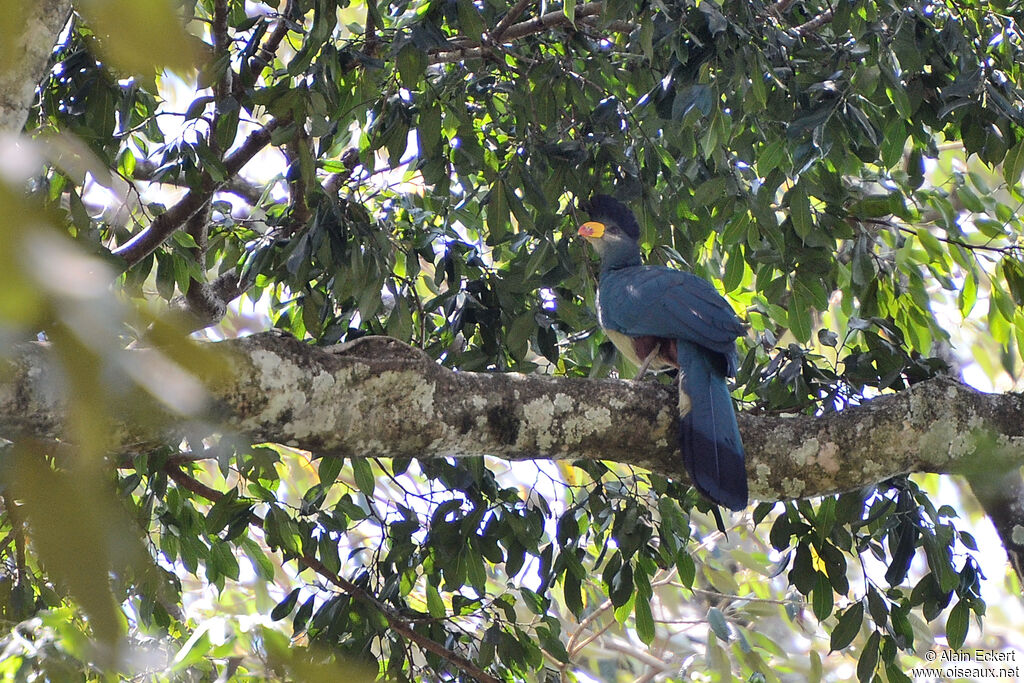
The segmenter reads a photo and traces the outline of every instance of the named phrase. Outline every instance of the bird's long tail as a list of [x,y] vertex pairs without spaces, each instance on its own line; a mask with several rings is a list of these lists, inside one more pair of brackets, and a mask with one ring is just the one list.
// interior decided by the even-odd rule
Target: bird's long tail
[[734,510],[742,510],[747,506],[748,494],[744,452],[733,406],[726,381],[724,364],[715,354],[689,342],[677,340],[677,355],[680,369],[679,388],[680,413],[679,442],[685,466],[698,491],[714,502]]

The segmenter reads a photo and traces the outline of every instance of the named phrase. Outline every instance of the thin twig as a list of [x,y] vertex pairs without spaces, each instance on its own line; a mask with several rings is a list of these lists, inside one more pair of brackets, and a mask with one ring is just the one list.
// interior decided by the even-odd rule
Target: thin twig
[[[1004,255],[1012,253],[1016,250],[1015,246],[998,247],[981,244],[977,245],[952,238],[933,235],[936,240],[952,245],[958,246],[971,251],[975,250],[996,252]],[[859,222],[885,226],[916,237],[918,236],[919,230],[902,225],[896,224],[889,220],[873,218],[859,218],[854,220]]]

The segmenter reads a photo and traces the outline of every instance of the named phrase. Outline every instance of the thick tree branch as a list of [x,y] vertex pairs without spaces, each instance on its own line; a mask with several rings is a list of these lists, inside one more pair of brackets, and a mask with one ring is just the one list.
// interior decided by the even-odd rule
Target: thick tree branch
[[[470,660],[435,641],[417,632],[412,625],[398,614],[389,606],[381,601],[371,592],[360,587],[328,568],[313,555],[302,555],[295,558],[302,566],[313,571],[358,601],[378,611],[385,619],[390,627],[411,642],[451,663],[454,667],[477,680],[486,683],[499,683],[498,679],[490,675]],[[184,488],[212,502],[220,500],[224,494],[198,481],[176,466],[169,464],[163,468],[168,477]],[[263,529],[263,519],[250,512],[249,525]]]
[[[155,218],[150,225],[112,253],[123,258],[130,267],[152,252],[174,232],[183,226],[196,212],[201,210],[223,183],[218,183],[196,190],[191,190],[176,204]],[[270,142],[272,132],[283,123],[278,119],[273,119],[251,134],[244,142],[223,160],[229,178],[235,176],[248,161]]]
[[987,463],[980,463],[983,467],[978,473],[966,475],[972,491],[993,524],[1002,541],[1010,563],[1018,577],[1019,582],[1024,586],[1024,480],[1018,467],[1011,466],[1005,469],[986,467]]
[[61,31],[66,24],[71,12],[71,0],[42,0],[34,3],[15,3],[5,6],[4,13],[13,13],[15,20],[20,19],[20,27],[4,36],[0,49],[0,132],[17,133],[21,131],[27,120],[29,110],[35,97],[36,88],[43,76],[54,46]]
[[833,11],[830,8],[805,23],[795,28],[795,31],[802,36],[806,36],[832,21],[833,17]]
[[[686,476],[675,445],[676,403],[672,389],[654,382],[640,383],[527,375],[454,372],[428,360],[422,353],[393,340],[369,337],[328,351],[270,333],[215,344],[225,352],[226,376],[210,385],[211,410],[201,418],[220,420],[224,430],[255,440],[287,444],[330,457],[434,457],[490,455],[508,459],[598,459],[633,464],[685,481]],[[747,454],[751,498],[759,500],[793,499],[849,490],[909,472],[955,473],[975,464],[994,438],[999,447],[1000,467],[1024,463],[1024,396],[1016,394],[982,394],[950,378],[938,378],[824,417],[738,416]],[[61,437],[62,412],[51,355],[46,347],[33,345],[25,349],[0,380],[0,437]],[[111,449],[138,448],[175,440],[196,427],[179,418],[175,429],[159,431],[150,423],[126,420],[111,432]]]
[[504,17],[500,20],[491,33],[491,40],[499,43],[505,31],[522,15],[526,8],[535,0],[518,0],[515,5],[511,7]]
[[[511,41],[555,27],[570,25],[570,21],[563,11],[559,9],[525,21],[514,24],[501,34],[501,40],[505,42]],[[576,20],[600,14],[604,9],[604,1],[584,3],[576,7],[575,14]]]

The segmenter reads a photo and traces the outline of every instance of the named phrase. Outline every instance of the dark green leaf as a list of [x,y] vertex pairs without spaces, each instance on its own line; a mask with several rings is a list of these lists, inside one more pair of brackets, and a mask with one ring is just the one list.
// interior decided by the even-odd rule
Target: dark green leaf
[[299,595],[299,588],[295,588],[282,600],[275,606],[270,615],[272,620],[277,621],[287,617],[293,610]]
[[945,629],[947,641],[951,650],[959,650],[964,644],[969,628],[969,623],[970,611],[966,601],[961,600],[951,609],[947,619]]
[[858,681],[862,683],[869,683],[874,675],[879,656],[879,648],[881,637],[880,632],[876,630],[872,633],[860,655],[856,669]]
[[652,614],[650,604],[647,600],[638,598],[634,604],[635,623],[638,637],[644,644],[649,645],[654,640],[655,634],[655,628]]
[[721,610],[716,607],[713,607],[708,610],[707,619],[709,625],[717,637],[724,642],[728,642],[732,637],[732,632]]
[[353,474],[356,484],[360,491],[368,498],[372,498],[375,488],[375,479],[371,465],[368,459],[355,457],[351,459]]
[[830,651],[837,651],[843,650],[851,643],[858,633],[863,622],[864,612],[864,606],[863,602],[858,601],[845,610],[838,621],[830,636]]

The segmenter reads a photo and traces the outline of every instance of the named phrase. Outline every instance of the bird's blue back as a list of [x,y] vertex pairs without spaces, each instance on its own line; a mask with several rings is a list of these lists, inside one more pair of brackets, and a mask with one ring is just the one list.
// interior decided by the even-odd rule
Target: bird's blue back
[[734,374],[736,369],[735,339],[746,331],[729,304],[708,281],[692,274],[661,266],[630,266],[603,271],[599,286],[599,313],[602,326],[630,336],[646,335],[687,341],[723,356],[728,375]]

